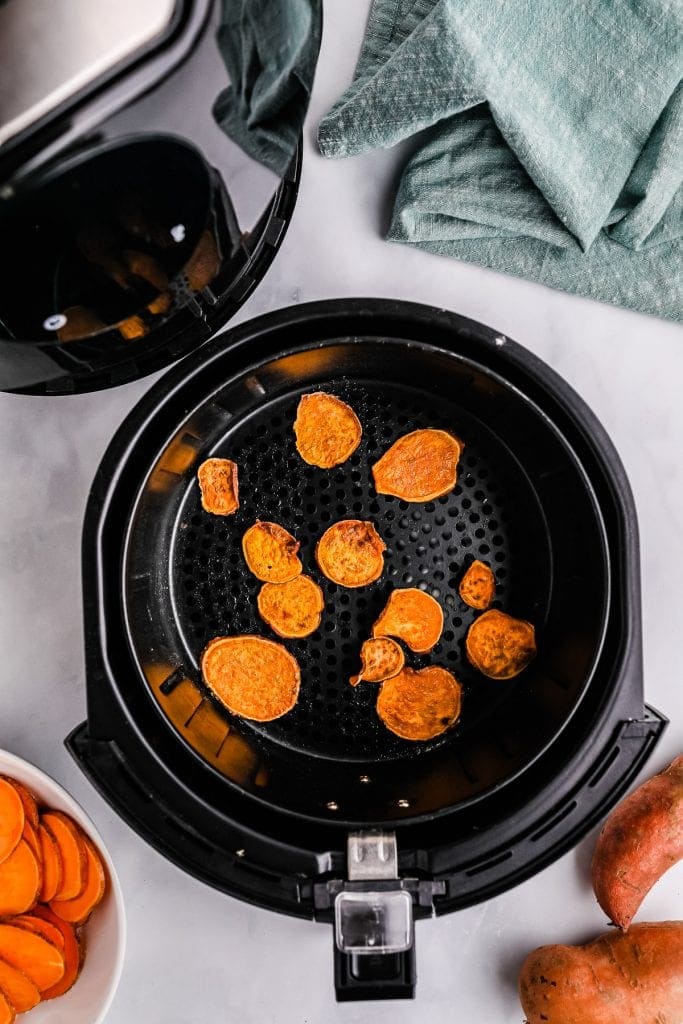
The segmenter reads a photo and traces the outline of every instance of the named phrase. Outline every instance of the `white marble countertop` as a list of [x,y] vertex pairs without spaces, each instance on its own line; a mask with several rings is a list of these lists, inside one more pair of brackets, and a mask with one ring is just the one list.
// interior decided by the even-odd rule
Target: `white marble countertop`
[[[600,932],[606,921],[591,895],[587,871],[595,834],[533,879],[485,904],[417,926],[418,988],[415,1003],[334,1004],[330,929],[250,907],[198,883],[159,856],[118,819],[81,774],[63,746],[64,736],[85,717],[79,550],[82,519],[90,482],[113,431],[152,382],[151,378],[104,394],[50,400],[0,395],[0,432],[3,439],[0,484],[0,744],[51,772],[86,808],[102,833],[119,870],[128,909],[129,941],[123,976],[107,1024],[191,1024],[238,1021],[242,1024],[318,1024],[322,1022],[414,1024],[427,1019],[434,1023],[522,1024],[515,975],[526,952],[541,943],[583,941]],[[646,696],[673,720],[645,771],[652,774],[683,749],[683,705],[679,656],[683,639],[683,401],[683,332],[672,324],[567,295],[529,283],[382,241],[381,231],[401,154],[395,151],[341,162],[324,162],[314,147],[314,127],[351,76],[370,0],[327,0],[324,39],[306,135],[306,150],[299,203],[283,247],[262,285],[240,313],[239,319],[300,301],[349,295],[390,296],[444,306],[492,325],[530,348],[563,375],[595,410],[619,450],[634,489],[641,530]],[[640,919],[683,917],[683,864],[667,875],[644,902]]]

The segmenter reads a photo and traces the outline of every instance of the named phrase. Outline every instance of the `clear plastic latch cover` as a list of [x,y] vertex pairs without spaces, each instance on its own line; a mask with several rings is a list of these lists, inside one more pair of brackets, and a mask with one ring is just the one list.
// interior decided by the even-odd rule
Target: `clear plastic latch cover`
[[413,920],[411,895],[403,889],[383,892],[362,892],[344,891],[338,894],[335,900],[335,936],[338,949],[345,953],[363,954],[398,953],[410,949],[413,941]]

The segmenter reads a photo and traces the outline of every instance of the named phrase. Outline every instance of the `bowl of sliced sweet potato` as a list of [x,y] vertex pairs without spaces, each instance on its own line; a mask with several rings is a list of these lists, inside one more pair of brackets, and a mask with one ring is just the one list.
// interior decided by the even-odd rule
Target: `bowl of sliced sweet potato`
[[125,910],[116,872],[102,840],[87,815],[65,790],[39,769],[9,752],[0,751],[0,1024],[12,1024],[15,1020],[32,1024],[99,1024],[104,1020],[120,978],[125,947]]

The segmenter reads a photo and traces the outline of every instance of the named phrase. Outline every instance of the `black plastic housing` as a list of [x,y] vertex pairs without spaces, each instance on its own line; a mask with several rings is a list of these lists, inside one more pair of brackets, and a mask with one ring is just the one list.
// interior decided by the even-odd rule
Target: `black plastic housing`
[[477,801],[417,817],[407,808],[390,821],[398,839],[399,875],[419,893],[420,879],[443,882],[443,894],[415,904],[416,917],[449,912],[488,898],[531,876],[575,844],[609,810],[646,761],[667,721],[643,702],[637,525],[631,493],[618,456],[598,421],[565,382],[529,352],[489,328],[446,311],[394,301],[349,299],[285,309],[245,324],[209,344],[170,373],[140,403],[116,435],[94,480],[82,540],[88,700],[88,720],[67,738],[69,748],[102,794],[139,834],[190,874],[235,896],[281,912],[330,921],[332,912],[330,881],[345,878],[345,841],[350,822],[322,812],[316,820],[255,799],[202,761],[161,717],[154,703],[113,668],[118,656],[125,657],[126,640],[120,631],[120,585],[107,569],[122,555],[111,548],[123,497],[129,502],[164,443],[168,416],[184,415],[206,396],[207,380],[225,380],[229,366],[256,364],[272,352],[330,343],[334,339],[393,338],[426,345],[484,367],[530,398],[571,445],[595,494],[603,520],[611,575],[604,638],[591,680],[567,725],[529,767]]

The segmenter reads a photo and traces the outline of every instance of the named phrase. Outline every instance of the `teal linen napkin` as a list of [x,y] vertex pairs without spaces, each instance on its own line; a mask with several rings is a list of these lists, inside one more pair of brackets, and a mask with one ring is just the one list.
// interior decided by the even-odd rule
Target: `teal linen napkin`
[[320,46],[321,28],[321,0],[222,0],[221,17],[217,35],[218,45],[232,84],[221,92],[214,105],[213,114],[220,127],[246,152],[281,176],[289,165],[298,142],[307,108]]
[[683,4],[676,0],[374,0],[354,82],[319,125],[319,145],[326,156],[348,156],[391,145],[421,131],[416,150],[403,170],[388,238],[606,301],[677,320],[683,319],[683,85]]

